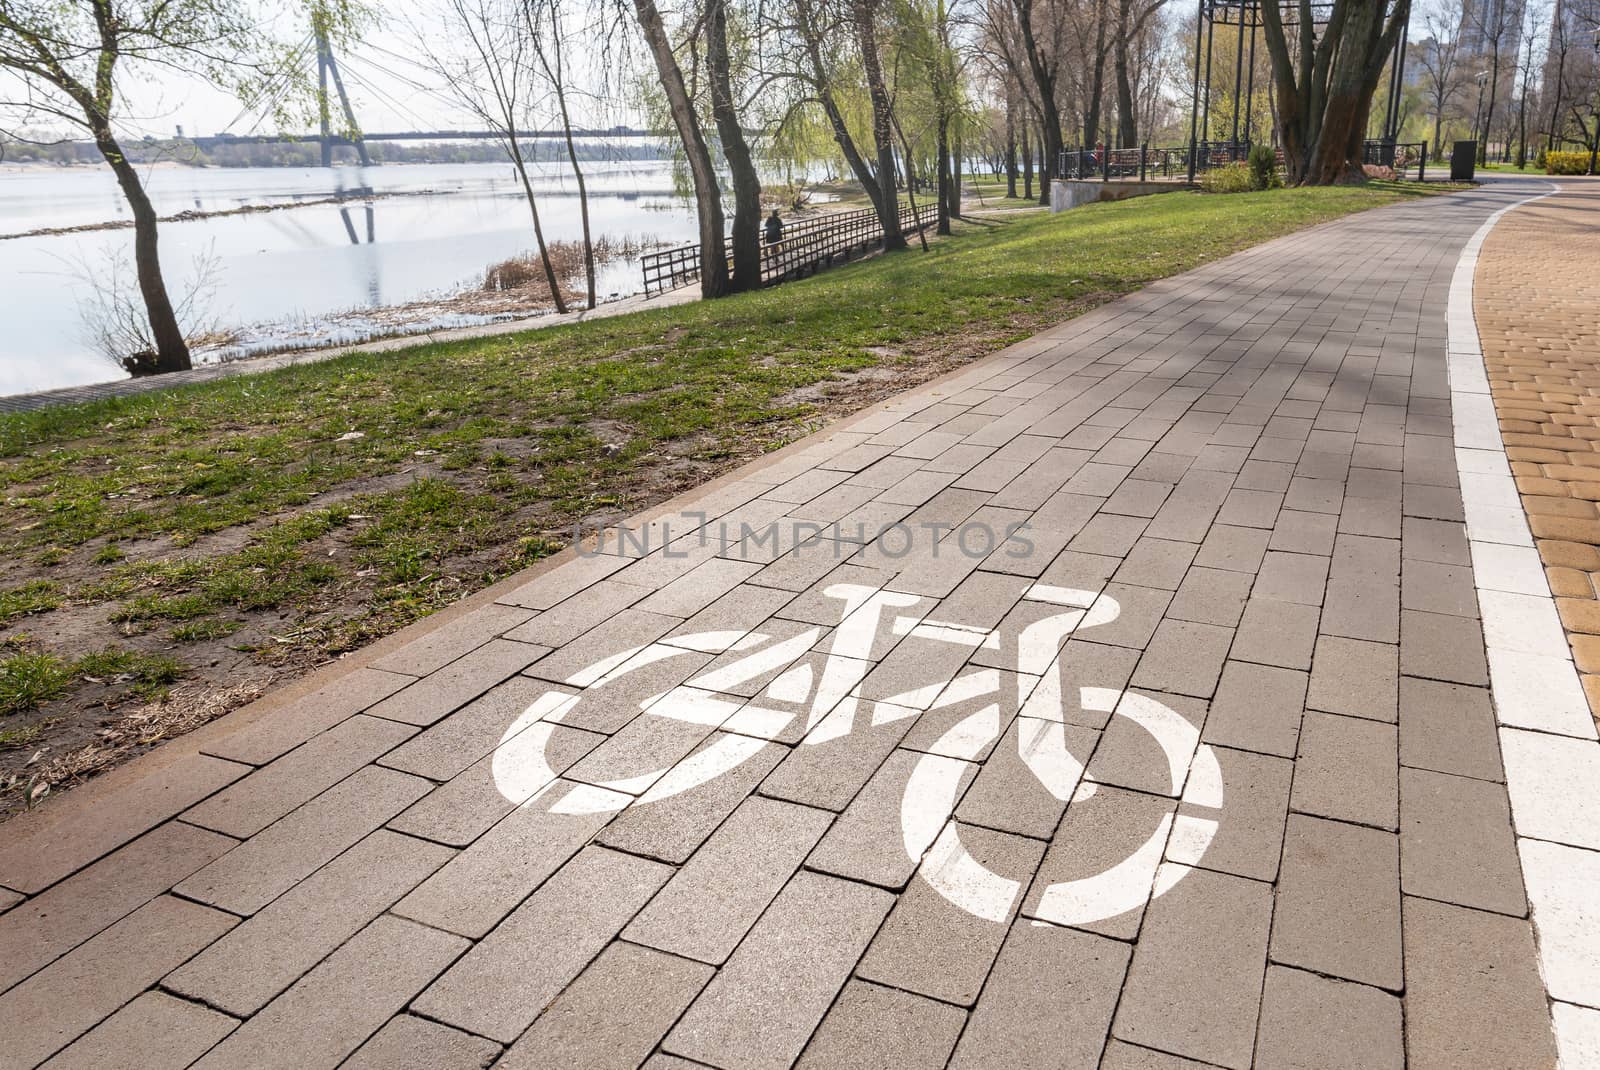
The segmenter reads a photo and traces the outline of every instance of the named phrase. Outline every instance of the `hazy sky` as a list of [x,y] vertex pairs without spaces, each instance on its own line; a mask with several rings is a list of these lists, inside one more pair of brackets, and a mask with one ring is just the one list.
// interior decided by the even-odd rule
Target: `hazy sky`
[[[464,128],[479,125],[445,89],[439,76],[420,65],[419,29],[437,25],[436,0],[403,0],[379,6],[380,20],[357,45],[337,56],[359,125],[369,131]],[[199,79],[163,70],[146,80],[128,80],[123,86],[128,99],[123,115],[125,131],[134,135],[172,136],[180,125],[186,135],[210,135],[226,131],[240,135],[275,132],[271,121],[254,114],[242,114],[238,100]],[[578,125],[638,124],[642,121],[636,110],[619,100],[587,100],[580,96],[572,101]],[[576,64],[582,62],[585,51],[582,31],[575,31],[578,48],[569,49]],[[293,39],[298,28],[286,22],[275,28],[283,39]],[[1412,28],[1413,39],[1421,35],[1420,18]],[[315,54],[308,54],[307,64],[314,75]],[[284,12],[279,19],[296,18]]]
[[[433,0],[405,0],[375,7],[380,12],[378,25],[363,33],[360,42],[336,55],[359,125],[369,131],[466,128],[481,126],[450,94],[439,75],[420,64],[419,30],[436,25],[437,11]],[[272,120],[244,111],[238,100],[202,79],[148,66],[122,83],[125,102],[120,114],[125,134],[171,137],[180,125],[185,135],[276,133]],[[639,117],[619,101],[596,101],[580,95],[570,101],[577,125],[634,123]],[[281,21],[272,30],[284,41],[294,41],[302,31],[291,22]],[[308,49],[305,60],[310,77],[315,77],[315,53]],[[580,65],[583,49],[579,47],[570,62]],[[281,20],[295,18],[287,13],[276,16]],[[130,65],[126,73],[132,76],[138,68]],[[302,32],[309,39],[309,25]]]

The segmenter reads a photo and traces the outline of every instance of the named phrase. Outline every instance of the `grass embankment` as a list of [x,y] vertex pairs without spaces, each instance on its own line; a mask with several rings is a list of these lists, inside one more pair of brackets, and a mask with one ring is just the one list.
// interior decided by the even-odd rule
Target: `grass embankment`
[[1218,197],[1181,193],[964,227],[929,250],[870,260],[766,292],[507,336],[357,356],[140,396],[0,418],[0,747],[0,808],[16,804],[27,784],[66,781],[246,700],[269,683],[384,635],[563,546],[574,524],[612,522],[811,431],[821,424],[1151,281],[1319,221],[1423,192],[1411,186],[1371,186]]

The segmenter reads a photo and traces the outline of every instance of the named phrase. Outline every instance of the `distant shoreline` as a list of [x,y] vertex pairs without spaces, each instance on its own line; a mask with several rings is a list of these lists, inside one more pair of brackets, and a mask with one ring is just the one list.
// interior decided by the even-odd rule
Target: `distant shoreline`
[[[441,195],[450,191],[428,189],[403,191],[366,191],[272,204],[248,205],[216,210],[186,210],[158,218],[161,223],[184,222],[231,216],[253,214],[305,207],[334,205],[353,201],[364,202],[400,197]],[[46,227],[20,232],[0,234],[0,241],[23,238],[66,235],[75,233],[134,228],[133,220],[110,220],[101,222],[59,227]]]

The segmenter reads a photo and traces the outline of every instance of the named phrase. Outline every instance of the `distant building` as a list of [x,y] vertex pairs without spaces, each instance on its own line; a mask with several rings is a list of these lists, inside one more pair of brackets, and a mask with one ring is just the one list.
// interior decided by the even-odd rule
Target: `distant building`
[[1521,42],[1521,35],[1525,10],[1525,0],[1464,0],[1464,13],[1461,35],[1461,55],[1465,57],[1490,59],[1496,51],[1497,43],[1502,68],[1514,64]]

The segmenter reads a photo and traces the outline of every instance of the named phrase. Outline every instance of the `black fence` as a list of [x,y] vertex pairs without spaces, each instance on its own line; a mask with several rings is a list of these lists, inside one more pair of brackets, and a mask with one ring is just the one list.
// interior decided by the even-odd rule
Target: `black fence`
[[[1204,141],[1191,147],[1079,148],[1062,150],[1058,159],[1057,178],[1064,180],[1185,180],[1196,174],[1244,161],[1249,157],[1251,141]],[[1402,143],[1371,139],[1363,144],[1363,164],[1392,168],[1399,178],[1410,177],[1409,172],[1415,169],[1417,180],[1424,181],[1427,162],[1426,143]],[[1276,152],[1277,163],[1281,168],[1283,159],[1281,150]]]
[[[772,285],[805,275],[870,249],[881,242],[884,234],[874,209],[829,214],[806,220],[786,223],[782,242],[762,246],[761,268],[763,285]],[[700,245],[690,244],[644,254],[640,259],[646,297],[696,282],[700,276]],[[902,232],[914,233],[936,223],[937,204],[921,204],[914,214],[909,205],[902,204],[898,213]],[[724,256],[728,256],[731,270],[731,251],[725,241]]]

